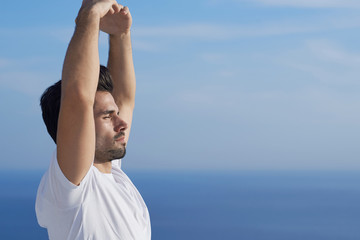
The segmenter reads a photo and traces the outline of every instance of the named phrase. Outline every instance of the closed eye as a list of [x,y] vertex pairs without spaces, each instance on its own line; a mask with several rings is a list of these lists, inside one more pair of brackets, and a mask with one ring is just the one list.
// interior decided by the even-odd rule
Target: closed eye
[[106,119],[111,119],[112,117],[115,113],[115,111],[113,110],[107,110],[105,111],[104,111],[100,113],[103,117],[101,118]]

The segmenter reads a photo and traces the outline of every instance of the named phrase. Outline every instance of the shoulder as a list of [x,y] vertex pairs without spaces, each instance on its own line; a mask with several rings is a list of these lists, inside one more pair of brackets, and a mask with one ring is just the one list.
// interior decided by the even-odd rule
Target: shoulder
[[81,204],[92,189],[91,186],[95,176],[96,172],[92,165],[79,185],[75,185],[67,179],[61,170],[58,163],[56,156],[56,149],[54,152],[48,169],[42,178],[38,190],[37,197],[37,201],[41,199],[45,199],[49,201],[54,205],[61,208],[66,207],[75,206]]

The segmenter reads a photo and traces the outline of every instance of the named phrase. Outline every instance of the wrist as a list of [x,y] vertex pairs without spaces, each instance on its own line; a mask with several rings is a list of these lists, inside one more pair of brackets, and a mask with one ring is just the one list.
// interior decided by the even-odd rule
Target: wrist
[[130,35],[130,29],[128,30],[120,33],[114,34],[109,34],[109,38],[112,42],[112,40],[117,41],[123,41],[129,39],[130,39],[131,35],[130,37],[131,33]]
[[130,29],[123,32],[114,34],[109,34],[110,39],[119,40],[125,39],[130,37]]
[[[110,50],[111,49],[112,49],[116,51],[118,50],[123,51],[125,52],[130,51],[131,53],[132,49],[132,46],[131,41],[130,32],[121,34],[113,35],[109,35]],[[116,48],[117,50],[115,50]]]
[[88,25],[92,23],[100,24],[100,15],[93,7],[89,8],[83,7],[79,10],[78,15],[75,21],[77,27],[84,25]]

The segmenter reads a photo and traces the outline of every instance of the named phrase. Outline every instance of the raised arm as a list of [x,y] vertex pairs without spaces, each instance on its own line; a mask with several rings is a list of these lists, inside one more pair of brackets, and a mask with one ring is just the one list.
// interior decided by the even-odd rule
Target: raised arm
[[100,19],[107,14],[112,14],[120,12],[120,8],[115,0],[84,0],[76,21],[76,29],[68,47],[63,67],[62,78],[62,87],[61,102],[58,125],[57,142],[57,157],[60,168],[68,180],[78,186],[88,171],[94,161],[95,147],[95,130],[93,108],[98,81],[99,71],[99,62],[98,43]]
[[128,7],[122,7],[121,11],[117,14],[115,14],[110,18],[103,19],[100,26],[101,30],[109,34],[109,39],[110,43],[108,65],[109,70],[112,76],[114,89],[112,94],[116,103],[119,108],[119,116],[126,122],[128,127],[125,131],[125,141],[127,142],[129,136],[135,102],[135,98],[136,82],[133,62],[130,30],[132,22],[132,18]]

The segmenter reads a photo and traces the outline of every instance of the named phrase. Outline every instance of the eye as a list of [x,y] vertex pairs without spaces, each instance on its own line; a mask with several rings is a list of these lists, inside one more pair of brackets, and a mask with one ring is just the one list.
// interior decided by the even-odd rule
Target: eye
[[120,112],[118,110],[117,114],[119,117]]
[[112,117],[109,115],[104,117],[102,118],[104,119],[110,119]]

